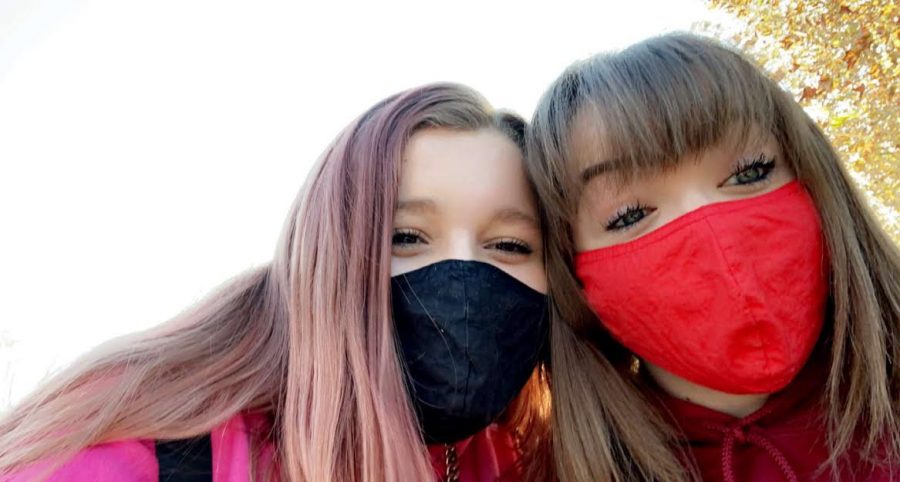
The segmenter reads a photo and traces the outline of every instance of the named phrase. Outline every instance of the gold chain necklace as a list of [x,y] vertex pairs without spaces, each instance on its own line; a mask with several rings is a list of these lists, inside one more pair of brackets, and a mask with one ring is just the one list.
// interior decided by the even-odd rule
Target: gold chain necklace
[[[454,444],[445,444],[445,468],[446,466],[444,477],[441,482],[459,482],[460,472],[458,458],[458,454]],[[517,429],[513,431],[513,438],[515,449],[520,459],[522,457],[521,436]]]
[[460,471],[458,461],[458,455],[455,446],[451,444],[445,444],[445,466],[446,468],[444,477],[442,482],[459,482],[459,475]]

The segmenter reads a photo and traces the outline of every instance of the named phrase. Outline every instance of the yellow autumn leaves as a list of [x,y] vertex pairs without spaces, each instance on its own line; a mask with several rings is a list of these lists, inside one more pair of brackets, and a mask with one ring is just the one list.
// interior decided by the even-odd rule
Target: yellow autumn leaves
[[712,7],[726,11],[737,19],[739,27],[730,29],[720,25],[698,24],[698,30],[717,36],[749,53],[780,82],[782,86],[791,92],[827,133],[847,164],[848,170],[866,194],[874,211],[895,240],[900,244],[900,100],[898,96],[900,73],[900,10],[895,0],[847,1],[769,0],[709,0]]

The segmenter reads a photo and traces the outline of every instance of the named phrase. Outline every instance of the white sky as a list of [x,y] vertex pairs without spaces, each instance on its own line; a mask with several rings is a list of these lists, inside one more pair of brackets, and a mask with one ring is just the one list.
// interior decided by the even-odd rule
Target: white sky
[[495,104],[529,116],[538,97],[567,64],[594,52],[615,48],[663,31],[688,29],[694,21],[712,18],[700,0],[544,2],[478,1],[431,2],[425,1],[312,2],[263,0],[0,0],[0,406],[21,397],[47,373],[103,340],[164,321],[230,276],[270,258],[285,215],[313,160],[340,129],[371,104],[396,91],[430,81],[447,80],[471,84]]

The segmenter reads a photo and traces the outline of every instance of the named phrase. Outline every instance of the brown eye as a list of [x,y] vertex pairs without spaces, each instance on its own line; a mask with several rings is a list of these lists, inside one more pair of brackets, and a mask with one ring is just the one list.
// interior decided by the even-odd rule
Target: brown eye
[[524,255],[532,254],[533,250],[528,244],[520,240],[512,238],[502,239],[488,245],[489,248],[511,254]]
[[419,232],[412,230],[396,230],[392,236],[392,246],[400,248],[411,247],[418,244],[427,244],[423,236]]

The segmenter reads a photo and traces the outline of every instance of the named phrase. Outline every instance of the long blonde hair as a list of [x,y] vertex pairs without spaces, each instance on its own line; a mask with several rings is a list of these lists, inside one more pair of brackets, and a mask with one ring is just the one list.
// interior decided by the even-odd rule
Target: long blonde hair
[[[637,377],[628,376],[627,351],[610,338],[586,304],[572,271],[574,248],[572,225],[582,185],[570,146],[573,125],[584,112],[603,125],[604,145],[612,151],[611,156],[632,164],[622,175],[631,176],[675,166],[683,157],[713,145],[734,129],[748,134],[757,126],[775,135],[793,171],[812,196],[821,216],[831,264],[829,312],[821,347],[830,353],[828,383],[824,397],[832,464],[852,448],[859,447],[869,459],[897,465],[900,452],[900,253],[872,216],[822,131],[792,98],[745,57],[711,40],[687,34],[671,34],[643,41],[620,52],[597,56],[570,66],[540,99],[528,137],[528,169],[549,214],[546,224],[549,281],[558,316],[551,336],[554,444],[557,469],[562,480],[635,479],[676,480],[692,476],[689,467],[679,475],[671,455],[659,454],[667,448],[678,447],[672,431],[640,396],[645,389]],[[609,427],[625,429],[643,419],[641,440],[621,431],[612,435],[604,430],[584,430],[586,420],[602,421]],[[631,466],[608,461],[631,458]],[[653,454],[659,456],[656,468],[651,467]]]
[[[200,435],[242,410],[259,410],[271,415],[273,429],[255,442],[274,442],[278,459],[269,465],[269,473],[291,481],[429,481],[435,476],[409,400],[396,347],[389,292],[392,224],[404,148],[412,132],[428,127],[468,130],[492,128],[503,132],[522,148],[525,123],[513,115],[495,112],[480,95],[466,87],[452,84],[435,84],[400,93],[377,104],[348,126],[323,154],[291,208],[272,262],[233,279],[195,306],[157,328],[108,342],[89,353],[43,386],[0,420],[0,474],[48,457],[61,461],[89,445],[126,438],[171,439]],[[524,426],[541,420],[528,415],[541,401],[530,388],[516,401],[509,419]]]

